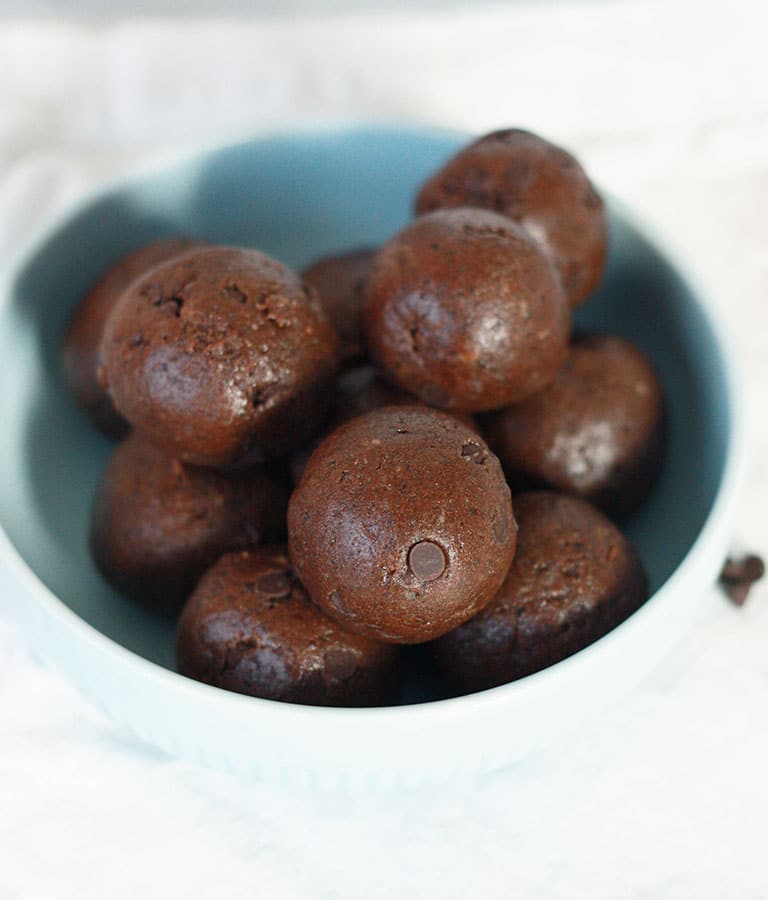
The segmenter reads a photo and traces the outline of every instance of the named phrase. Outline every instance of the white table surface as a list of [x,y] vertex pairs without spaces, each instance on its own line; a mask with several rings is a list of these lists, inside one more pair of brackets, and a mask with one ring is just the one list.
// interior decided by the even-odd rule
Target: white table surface
[[[768,898],[768,856],[765,826],[768,803],[768,589],[761,584],[743,609],[711,602],[676,653],[620,704],[534,758],[474,784],[377,797],[294,794],[196,768],[141,745],[83,701],[66,682],[40,667],[0,603],[0,900],[163,897],[364,898],[689,898]],[[430,121],[480,131],[511,124],[524,125],[573,147],[600,183],[627,201],[682,248],[727,312],[742,353],[752,411],[751,458],[735,543],[765,551],[764,506],[768,501],[768,328],[768,63],[764,3],[583,3],[429,12],[255,21],[125,21],[96,25],[0,20],[0,265],[61,205],[140,156],[193,141],[332,118]]]

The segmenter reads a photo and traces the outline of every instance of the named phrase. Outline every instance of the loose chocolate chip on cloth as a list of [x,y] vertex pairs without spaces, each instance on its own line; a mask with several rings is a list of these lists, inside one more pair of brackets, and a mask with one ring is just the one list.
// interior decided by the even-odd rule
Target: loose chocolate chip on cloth
[[738,559],[728,558],[721,571],[719,581],[726,594],[735,605],[741,606],[745,603],[753,585],[763,577],[765,572],[765,566],[762,558],[753,554]]

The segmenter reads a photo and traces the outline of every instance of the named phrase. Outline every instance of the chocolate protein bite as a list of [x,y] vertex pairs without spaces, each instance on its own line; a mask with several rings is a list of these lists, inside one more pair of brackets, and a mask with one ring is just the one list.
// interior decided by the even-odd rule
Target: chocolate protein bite
[[322,307],[339,337],[341,359],[346,360],[361,359],[364,355],[364,346],[361,322],[361,310],[364,297],[365,284],[376,250],[372,249],[360,249],[343,254],[325,257],[316,261],[302,271],[302,278],[316,289]]
[[556,273],[548,257],[523,227],[500,215],[486,210],[464,208],[437,211],[414,220],[382,248],[369,275],[363,321],[370,355],[387,379],[434,407],[472,412],[492,410],[524,399],[550,383],[565,360],[570,326],[569,310]]
[[128,423],[116,410],[107,392],[99,383],[97,372],[102,362],[100,348],[105,323],[108,315],[125,289],[136,279],[156,265],[200,245],[197,241],[185,238],[173,237],[160,240],[139,248],[107,268],[76,307],[68,326],[62,345],[61,368],[64,383],[83,410],[100,430],[112,437],[122,437],[129,429]]
[[493,414],[486,423],[486,435],[513,483],[521,478],[532,486],[547,486],[583,497],[610,514],[620,516],[630,513],[648,495],[660,472],[664,456],[666,430],[663,389],[649,361],[633,344],[621,338],[597,334],[575,337],[566,364],[547,388],[524,402]]
[[647,599],[647,582],[641,562],[629,542],[605,516],[584,500],[552,492],[535,492],[516,495],[514,501],[519,530],[516,554],[506,579],[494,599],[478,615],[436,641],[433,646],[438,667],[445,681],[458,693],[468,693],[500,685],[545,668],[582,649],[621,623]]
[[456,155],[422,186],[416,201],[416,210],[419,215],[435,210],[460,206],[472,206],[495,210],[522,224],[549,249],[561,277],[564,290],[572,306],[578,305],[594,291],[602,275],[606,258],[607,228],[603,202],[580,164],[569,153],[532,133],[518,129],[509,129],[491,133],[475,141]]
[[332,706],[372,706],[396,702],[398,682],[398,648],[346,631],[313,604],[294,572],[284,548],[268,547],[223,556],[203,577],[182,611],[177,632],[177,661],[179,673],[233,691],[269,699],[297,703]]
[[156,611],[178,612],[200,575],[223,553],[284,537],[287,487],[259,466],[233,476],[185,465],[155,447],[135,431],[116,448],[104,472],[94,499],[90,538],[92,554],[103,576],[120,592]]
[[333,432],[316,448],[290,501],[288,517],[289,544],[294,565],[313,600],[334,619],[351,630],[391,642],[415,643],[434,638],[469,618],[489,602],[504,579],[514,553],[516,530],[509,490],[497,459],[478,435],[451,416],[422,406],[385,407],[353,419]]
[[289,452],[318,430],[325,418],[329,386],[337,370],[337,341],[313,290],[286,266],[255,250],[215,246],[187,254],[158,267],[129,287],[109,316],[102,344],[102,377],[120,413],[167,452],[187,463],[216,467],[242,465]]

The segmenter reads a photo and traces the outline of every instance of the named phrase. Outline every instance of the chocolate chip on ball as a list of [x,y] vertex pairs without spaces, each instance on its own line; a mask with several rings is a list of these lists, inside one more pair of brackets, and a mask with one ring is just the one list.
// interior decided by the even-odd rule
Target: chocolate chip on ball
[[158,449],[135,431],[114,452],[101,479],[94,499],[90,539],[93,556],[102,574],[119,591],[152,609],[164,612],[178,612],[200,575],[223,553],[284,536],[287,488],[259,466],[233,476],[185,465]]
[[174,237],[154,242],[138,249],[109,266],[76,307],[70,321],[63,341],[61,363],[64,383],[83,410],[100,430],[111,437],[122,437],[129,429],[128,422],[117,412],[109,395],[99,382],[97,372],[102,363],[100,347],[106,319],[123,292],[132,282],[155,266],[201,245],[190,239]]
[[569,656],[606,634],[633,613],[647,599],[647,581],[641,562],[629,542],[607,518],[584,500],[552,492],[534,492],[515,496],[515,509],[519,530],[515,559],[498,594],[479,614],[436,641],[433,646],[438,666],[448,685],[461,694],[493,687],[538,671]]
[[398,649],[389,644],[346,631],[313,604],[294,572],[287,554],[282,548],[266,547],[224,556],[203,577],[181,613],[177,634],[177,665],[181,674],[233,691],[274,700],[324,706],[371,706],[395,702],[398,688]]
[[554,268],[538,244],[523,227],[494,212],[476,209],[441,210],[416,219],[384,246],[376,258],[368,280],[364,320],[370,356],[389,380],[433,406],[471,412],[493,410],[524,399],[550,383],[565,360],[570,326],[570,312]]
[[516,530],[509,490],[497,459],[478,435],[451,416],[422,406],[383,408],[354,419],[330,434],[315,450],[290,501],[288,519],[289,544],[296,569],[314,601],[341,624],[354,631],[391,642],[415,643],[439,636],[472,616],[492,598],[504,579],[514,553]]
[[627,515],[649,494],[659,474],[664,455],[666,433],[663,389],[649,361],[630,341],[605,335],[583,335],[573,341],[566,364],[548,388],[519,405],[512,406],[490,417],[486,429],[488,439],[514,483],[521,477],[532,485],[550,487],[581,496],[613,515]]
[[364,344],[361,323],[361,312],[366,281],[376,250],[372,249],[361,249],[338,255],[328,256],[316,261],[302,271],[302,278],[315,288],[322,306],[339,337],[341,359],[354,360],[364,356]]
[[577,160],[564,150],[530,132],[518,129],[508,129],[489,134],[475,141],[456,155],[422,186],[416,202],[416,211],[420,214],[439,209],[461,206],[473,206],[495,210],[525,225],[550,251],[561,277],[565,292],[572,306],[576,306],[588,297],[598,285],[605,265],[607,237],[606,218],[602,200]]
[[289,452],[317,430],[324,420],[329,387],[337,368],[336,337],[311,288],[303,286],[300,277],[280,263],[255,250],[217,247],[196,251],[160,266],[129,287],[109,316],[102,345],[103,377],[118,410],[136,427],[171,454],[188,463],[216,467],[240,465]]

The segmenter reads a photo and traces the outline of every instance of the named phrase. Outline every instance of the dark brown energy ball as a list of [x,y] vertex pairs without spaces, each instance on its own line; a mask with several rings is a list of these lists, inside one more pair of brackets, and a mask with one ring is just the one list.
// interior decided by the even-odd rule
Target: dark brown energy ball
[[396,643],[415,643],[434,638],[466,620],[491,600],[504,578],[514,553],[516,530],[510,495],[499,463],[478,435],[451,416],[422,406],[383,408],[354,419],[330,434],[315,450],[289,504],[288,529],[292,560],[312,599],[338,622],[354,631]]
[[220,467],[244,464],[291,451],[319,428],[325,418],[325,399],[337,367],[336,337],[313,291],[290,269],[254,249],[212,247],[193,252],[155,268],[144,278],[132,284],[109,316],[102,345],[104,378],[117,408],[133,424],[169,453],[190,464]]
[[472,619],[437,640],[433,645],[439,669],[447,682],[461,694],[493,687],[538,671],[577,652],[611,630],[637,609],[647,599],[647,580],[641,563],[630,543],[606,517],[584,500],[552,492],[534,492],[515,496],[515,511],[519,526],[517,550],[509,573],[495,599]]
[[523,224],[549,248],[561,277],[565,292],[572,306],[578,305],[592,293],[601,278],[606,258],[607,230],[603,202],[580,164],[568,152],[529,132],[517,128],[489,133],[461,151],[421,187],[416,203],[416,212],[421,214],[437,209],[461,206],[473,206],[495,210]]
[[317,290],[320,302],[329,320],[339,335],[341,359],[360,359],[364,354],[361,314],[366,281],[376,250],[372,249],[360,249],[343,254],[325,257],[316,261],[302,271],[302,277]]
[[235,476],[183,465],[134,432],[116,448],[102,477],[94,499],[90,537],[92,553],[100,571],[116,589],[153,609],[165,612],[178,611],[201,574],[223,553],[284,537],[288,489],[258,466]]
[[116,410],[107,392],[99,383],[97,372],[102,362],[100,347],[105,323],[108,315],[125,289],[136,279],[158,264],[198,246],[199,242],[184,238],[174,237],[160,240],[142,247],[119,260],[107,269],[75,308],[62,344],[61,368],[64,382],[83,410],[100,430],[112,437],[122,437],[130,426]]
[[570,326],[569,310],[555,271],[546,255],[523,227],[496,213],[475,209],[454,209],[435,212],[415,220],[387,243],[377,256],[368,281],[364,320],[370,356],[388,378],[429,405],[472,412],[493,410],[525,398],[550,383],[565,360]]
[[531,399],[491,416],[487,425],[487,438],[513,481],[521,475],[532,485],[547,486],[581,496],[613,515],[627,515],[648,495],[660,471],[664,454],[666,432],[663,389],[649,361],[634,345],[624,339],[602,335],[587,335],[574,339],[566,364],[552,384]]
[[297,703],[332,706],[371,706],[395,702],[398,683],[398,648],[344,630],[312,603],[292,568],[289,558],[283,548],[267,547],[223,556],[203,577],[182,611],[177,633],[177,669],[184,675],[233,691],[269,699]]

